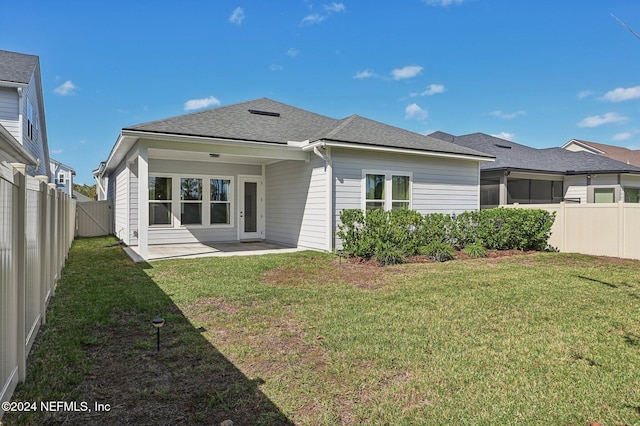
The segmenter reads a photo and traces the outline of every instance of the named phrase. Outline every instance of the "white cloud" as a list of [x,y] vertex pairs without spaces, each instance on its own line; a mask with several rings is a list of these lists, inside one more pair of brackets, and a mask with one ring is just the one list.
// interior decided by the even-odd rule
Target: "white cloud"
[[64,151],[61,149],[52,149],[54,150],[50,150],[50,153],[55,155],[60,154]]
[[502,139],[510,141],[514,141],[515,139],[515,134],[507,132],[502,132],[500,133],[490,135],[501,139]]
[[[631,130],[633,131],[622,132],[614,135],[612,138],[615,141],[623,141],[628,140],[634,137],[639,134],[640,134],[640,130]],[[631,149],[635,149],[633,148],[628,148]]]
[[496,117],[509,120],[517,117],[521,115],[526,115],[526,111],[518,111],[511,113],[506,113],[502,111],[497,110],[495,111],[491,111],[489,114]]
[[295,57],[299,55],[299,50],[298,50],[294,48],[290,48],[287,50],[287,54],[292,57]]
[[311,25],[316,24],[322,22],[327,19],[328,15],[322,15],[316,13],[308,15],[302,20],[301,25]]
[[374,76],[375,76],[375,74],[372,70],[366,69],[366,70],[358,72],[352,77],[356,79],[361,79],[370,78]]
[[594,94],[593,91],[589,90],[585,90],[581,91],[577,94],[577,98],[581,100],[582,99],[586,98]]
[[63,84],[59,86],[54,89],[54,93],[61,96],[70,96],[75,95],[75,91],[77,90],[77,86],[70,80],[66,80]]
[[391,73],[394,80],[399,80],[403,79],[412,78],[422,73],[423,67],[421,66],[406,66],[399,69],[394,69]]
[[220,101],[216,98],[212,96],[200,99],[193,99],[185,102],[184,106],[184,110],[187,111],[199,109],[208,107],[212,105],[220,105]]
[[415,103],[412,103],[405,108],[405,119],[415,119],[420,121],[424,120],[428,118],[428,112]]
[[345,11],[345,7],[343,3],[339,3],[333,2],[332,3],[328,5],[324,5],[324,9],[328,12],[341,12]]
[[229,22],[233,24],[240,25],[245,20],[246,16],[243,8],[239,7],[237,7],[232,13],[229,19]]
[[622,141],[630,139],[632,136],[633,138],[633,133],[631,132],[624,132],[616,134],[611,138],[615,141]]
[[270,70],[274,72],[277,71],[282,71],[284,69],[283,66],[282,66],[278,64],[271,64],[269,68],[270,68]]
[[333,13],[345,12],[346,8],[343,3],[332,2],[332,3],[323,6],[325,12],[324,14],[316,13],[312,13],[303,18],[300,24],[302,26],[317,24],[322,22],[329,18]]
[[578,127],[587,128],[592,128],[611,123],[619,124],[628,121],[628,118],[620,115],[614,112],[609,112],[601,116],[602,115],[591,116],[587,117],[577,124]]
[[613,90],[606,93],[601,99],[614,102],[620,102],[640,98],[640,85],[635,87],[627,88],[617,88]]
[[436,94],[443,93],[445,90],[445,86],[440,84],[430,84],[425,91],[421,92],[419,96],[430,96]]
[[465,2],[467,0],[423,0],[425,3],[431,6],[441,6],[445,7],[450,5],[453,4],[461,4]]

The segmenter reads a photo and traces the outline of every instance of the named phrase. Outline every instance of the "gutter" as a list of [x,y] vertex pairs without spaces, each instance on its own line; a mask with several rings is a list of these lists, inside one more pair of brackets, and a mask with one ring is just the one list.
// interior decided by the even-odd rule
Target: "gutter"
[[304,151],[308,151],[313,150],[318,147],[332,147],[352,149],[360,149],[364,150],[395,153],[416,155],[421,155],[435,157],[474,160],[482,162],[494,162],[496,157],[490,156],[480,156],[469,154],[461,154],[405,148],[400,148],[371,145],[325,140],[321,140],[311,143],[301,149]]

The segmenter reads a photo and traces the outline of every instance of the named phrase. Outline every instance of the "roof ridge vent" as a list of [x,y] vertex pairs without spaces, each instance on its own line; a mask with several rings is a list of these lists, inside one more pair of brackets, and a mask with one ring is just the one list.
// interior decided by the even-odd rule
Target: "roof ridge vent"
[[497,147],[507,149],[512,149],[512,147],[508,145],[496,143],[497,144],[493,144]]
[[260,115],[276,117],[280,117],[280,113],[276,112],[272,112],[260,110],[249,109],[248,112],[255,115]]

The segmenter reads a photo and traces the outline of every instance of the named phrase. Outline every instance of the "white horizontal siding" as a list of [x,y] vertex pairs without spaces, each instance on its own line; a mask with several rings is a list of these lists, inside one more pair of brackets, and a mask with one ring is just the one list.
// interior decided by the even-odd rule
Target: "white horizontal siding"
[[114,190],[114,201],[113,205],[114,211],[114,228],[115,235],[129,245],[128,234],[128,176],[124,161],[118,166],[113,175],[115,181]]
[[265,199],[266,213],[266,239],[284,244],[321,250],[326,249],[326,230],[327,224],[326,213],[327,209],[326,204],[327,196],[325,166],[324,160],[314,156],[309,163],[298,161],[285,161],[266,166],[265,177],[266,195]]
[[219,229],[215,228],[199,227],[162,228],[150,227],[149,230],[149,244],[176,244],[202,242],[216,242],[237,241],[237,228],[227,228]]
[[[37,84],[34,73],[28,85],[23,91],[22,114],[23,114],[22,127],[22,132],[23,138],[22,143],[26,150],[32,154],[35,158],[40,160],[40,164],[33,172],[34,175],[49,175],[49,159],[45,158],[44,135],[44,119],[44,106],[39,103],[37,91]],[[27,127],[28,123],[27,100],[32,104],[37,124],[37,128],[31,138],[28,137]]]
[[17,90],[14,88],[10,88],[0,87],[0,124],[7,129],[7,130],[16,140],[20,141],[19,112],[19,100]]
[[189,177],[189,174],[198,175],[220,175],[235,176],[239,174],[250,175],[261,175],[262,171],[261,166],[257,165],[235,164],[226,163],[206,162],[184,161],[160,159],[155,159],[151,158],[149,161],[149,175],[160,175],[163,173],[174,174],[178,174],[184,177]]
[[129,245],[136,245],[138,239],[137,235],[138,225],[138,179],[137,175],[138,167],[138,160],[136,159],[129,167],[129,240]]
[[342,149],[333,151],[333,156],[335,187],[336,221],[341,210],[362,207],[362,174],[364,170],[407,172],[412,174],[412,208],[423,214],[460,212],[478,209],[479,204],[478,177],[478,165],[476,161],[400,154],[376,153]]
[[587,180],[586,176],[565,176],[563,184],[564,188],[564,199],[580,199],[581,203],[587,203]]

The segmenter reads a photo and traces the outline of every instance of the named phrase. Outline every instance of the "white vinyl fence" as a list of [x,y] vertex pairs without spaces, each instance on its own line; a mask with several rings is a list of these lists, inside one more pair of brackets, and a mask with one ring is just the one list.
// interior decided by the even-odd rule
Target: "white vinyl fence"
[[511,205],[507,207],[534,209],[542,209],[552,212],[557,212],[549,244],[563,252],[569,252],[634,259],[640,259],[640,204],[620,202],[616,203],[594,203],[584,204],[563,202],[558,204],[545,204]]
[[[46,322],[46,307],[55,290],[55,284],[59,278],[74,236],[75,200],[55,189],[55,184],[48,184],[46,177],[34,178],[25,174],[25,166],[20,164],[8,165],[0,162],[0,402],[9,401],[18,382],[24,381],[26,374],[26,359],[40,326]],[[0,409],[0,418],[5,413]]]

